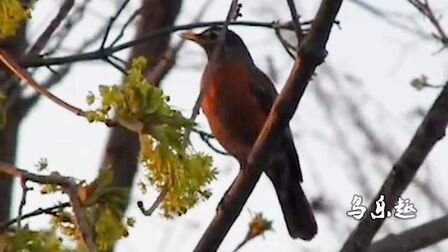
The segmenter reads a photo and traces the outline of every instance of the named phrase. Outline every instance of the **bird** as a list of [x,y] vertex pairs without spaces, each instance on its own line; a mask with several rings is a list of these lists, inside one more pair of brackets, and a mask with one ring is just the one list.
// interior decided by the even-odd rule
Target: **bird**
[[[208,60],[201,79],[201,88],[206,87],[201,106],[203,112],[208,121],[212,132],[216,139],[228,153],[235,157],[244,168],[253,145],[263,127],[278,94],[271,79],[257,67],[247,47],[239,35],[228,28],[223,41],[220,36],[224,28],[220,26],[212,26],[200,33],[194,33],[189,31],[179,34],[183,39],[193,41],[205,50]],[[290,128],[288,127],[280,138],[280,144],[271,154],[271,159],[265,172],[274,186],[283,214],[290,237],[305,240],[311,240],[317,233],[317,224],[311,206],[301,186],[303,180],[298,156]],[[221,46],[218,54],[214,53],[216,46]]]

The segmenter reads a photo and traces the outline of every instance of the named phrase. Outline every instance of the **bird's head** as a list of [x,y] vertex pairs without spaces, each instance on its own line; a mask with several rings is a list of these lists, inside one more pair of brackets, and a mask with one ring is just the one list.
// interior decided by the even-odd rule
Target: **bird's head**
[[[214,50],[219,43],[221,34],[223,28],[220,26],[213,26],[200,33],[186,32],[179,35],[184,39],[189,40],[194,42],[201,46],[205,51],[209,59],[212,55]],[[223,46],[220,53],[220,56],[231,57],[236,57],[242,60],[246,58],[252,62],[252,59],[248,50],[242,39],[234,32],[230,30],[227,30],[224,43],[221,45]]]

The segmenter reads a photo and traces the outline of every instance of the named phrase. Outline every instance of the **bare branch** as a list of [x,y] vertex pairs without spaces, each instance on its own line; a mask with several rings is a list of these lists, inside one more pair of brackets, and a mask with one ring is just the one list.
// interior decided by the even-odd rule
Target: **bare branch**
[[299,45],[302,42],[303,34],[299,20],[299,16],[295,5],[294,0],[287,0],[288,6],[290,10],[293,22],[294,28],[298,42]]
[[0,61],[2,61],[6,67],[10,70],[17,76],[25,83],[30,86],[38,93],[46,97],[55,103],[62,107],[79,116],[84,116],[84,111],[72,105],[71,105],[54,95],[36,82],[29,73],[22,69],[15,61],[12,57],[10,57],[6,51],[0,48]]
[[67,15],[72,8],[74,4],[74,0],[66,0],[63,4],[59,10],[58,14],[56,16],[51,22],[35,43],[27,53],[27,57],[30,56],[34,56],[39,54],[40,52],[45,46],[53,33],[59,26],[62,21]]
[[109,58],[105,58],[104,61],[108,63],[123,74],[126,74],[126,69],[122,66],[121,66],[117,63],[113,61],[112,62],[113,57],[107,57]]
[[224,151],[218,149],[209,141],[215,137],[209,133],[206,132],[201,130],[195,129],[191,130],[196,133],[200,136],[201,140],[206,143],[208,147],[217,153],[223,155],[229,156],[230,154]]
[[[179,31],[216,25],[224,25],[225,22],[219,21],[215,21],[211,22],[201,22],[183,25],[165,27],[150,33],[146,35],[131,41],[115,46],[108,47],[90,52],[60,57],[31,59],[24,59],[20,61],[20,65],[24,67],[39,67],[44,66],[68,64],[82,61],[101,60],[114,53],[148,41],[157,38],[157,37]],[[275,22],[238,21],[228,23],[230,24],[228,25],[258,27],[272,29],[276,28],[289,30],[293,29],[291,22],[279,24]],[[310,20],[302,23],[302,25],[310,24]]]
[[81,207],[78,196],[78,186],[74,178],[62,176],[58,174],[52,174],[47,176],[35,174],[15,167],[15,166],[8,164],[9,163],[0,162],[0,173],[2,173],[14,177],[16,177],[24,181],[32,181],[41,184],[52,184],[61,186],[62,190],[69,196],[70,202],[74,213],[75,219],[75,224],[81,235],[82,238],[87,247],[91,252],[96,251],[96,248],[93,239],[92,231],[91,230],[86,219],[84,212]]
[[[448,124],[448,83],[447,83],[420,125],[410,143],[399,159],[394,165],[392,169],[375,198],[379,198],[380,195],[384,195],[387,210],[391,210],[394,204],[415,176],[422,163],[435,145],[445,134],[445,130]],[[366,217],[361,220],[357,227],[350,235],[340,251],[346,252],[365,251],[368,247],[377,231],[382,226],[384,219],[373,219]],[[373,212],[376,206],[372,201],[367,212]]]
[[325,47],[333,24],[336,16],[342,3],[342,0],[323,0],[321,4],[308,36],[298,51],[298,57],[286,84],[281,93],[277,98],[273,106],[266,122],[254,145],[247,161],[247,166],[242,169],[222,200],[222,207],[218,208],[217,213],[210,224],[197,245],[194,251],[199,252],[203,252],[216,251],[220,244],[240,213],[244,205],[255,186],[262,172],[269,157],[270,152],[277,144],[278,137],[287,127],[291,118],[296,110],[306,88],[317,66],[322,63],[326,55]]
[[[171,48],[167,49],[163,56],[153,68],[148,75],[148,77],[153,84],[157,86],[163,78],[169,71],[175,63],[175,59],[178,53],[185,43],[185,40],[181,40]],[[206,12],[206,10],[210,7],[214,0],[206,1],[196,16],[193,20],[194,23],[200,21]]]
[[[67,75],[71,70],[72,65],[64,65],[57,70],[57,73],[50,76],[44,81],[42,83],[43,88],[50,89],[62,81]],[[41,96],[37,92],[29,97],[20,99],[22,109],[24,114],[26,114],[34,104],[38,101]],[[80,53],[87,47],[91,45],[97,41],[101,36],[101,32],[98,32],[86,40],[77,48],[76,53]]]
[[87,11],[86,11],[88,6],[93,0],[82,0],[84,1],[79,0],[78,3],[69,14],[68,18],[66,19],[64,23],[60,28],[56,30],[52,37],[52,46],[46,50],[43,54],[47,56],[52,54],[60,49],[65,40],[69,37],[68,35],[75,30],[74,28],[84,17]]
[[295,54],[290,50],[296,50],[296,48],[295,48],[285,40],[280,32],[280,30],[279,28],[275,28],[275,33],[277,37],[284,49],[291,58],[295,60]]
[[111,29],[116,20],[120,15],[130,1],[131,0],[124,0],[120,7],[119,8],[116,12],[114,16],[111,17],[108,23],[103,39],[100,47],[101,49],[105,48],[105,44],[107,40]]
[[26,182],[28,181],[22,179],[20,182],[22,189],[22,193],[21,200],[19,205],[17,221],[17,225],[18,229],[21,229],[21,224],[23,209],[26,203],[27,194],[29,190],[32,190],[26,186]]
[[416,9],[428,19],[435,28],[438,34],[436,36],[434,33],[434,37],[441,42],[444,46],[444,47],[448,47],[448,37],[444,30],[443,29],[439,21],[435,16],[432,9],[429,5],[428,1],[414,0],[408,0],[408,2],[412,4]]
[[129,26],[135,19],[135,18],[141,14],[144,7],[145,6],[141,6],[141,7],[134,11],[121,28],[119,33],[111,44],[111,46],[114,46],[124,35],[125,30],[129,27]]
[[168,192],[168,188],[165,187],[160,193],[149,209],[145,209],[144,204],[142,201],[138,201],[137,204],[138,207],[145,216],[151,216],[163,200]]
[[[20,220],[24,220],[32,217],[44,214],[48,214],[53,215],[55,211],[71,206],[69,202],[64,202],[66,203],[61,203],[51,207],[45,208],[39,208],[29,213],[25,214],[21,216]],[[19,221],[19,215],[18,217],[2,223],[0,223],[0,232],[10,226]]]
[[378,19],[385,22],[388,24],[401,30],[426,40],[432,38],[423,31],[411,25],[407,25],[401,22],[397,21],[396,15],[387,12],[387,10],[376,7],[373,2],[369,2],[362,0],[351,0],[351,2],[363,9],[369,13],[380,18]]
[[373,243],[366,252],[376,252],[389,251],[400,252],[415,251],[429,246],[448,238],[448,214],[442,217],[431,221],[416,227],[410,229],[398,234],[391,234],[380,240]]

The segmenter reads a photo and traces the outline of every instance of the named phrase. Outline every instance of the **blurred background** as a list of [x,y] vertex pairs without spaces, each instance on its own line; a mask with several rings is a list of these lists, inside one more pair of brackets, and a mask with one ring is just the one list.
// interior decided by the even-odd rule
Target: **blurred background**
[[[273,231],[248,243],[240,251],[333,251],[339,249],[358,222],[347,216],[354,193],[361,196],[365,206],[371,202],[394,163],[406,147],[441,88],[425,88],[418,90],[411,85],[412,80],[426,75],[428,83],[441,86],[448,80],[448,63],[447,50],[432,35],[436,30],[408,1],[373,1],[346,0],[337,17],[339,25],[334,27],[327,45],[328,55],[324,64],[319,67],[290,123],[300,157],[304,179],[304,190],[313,203],[319,228],[319,234],[310,242],[289,239],[272,184],[263,175],[244,209],[218,251],[232,251],[244,238],[253,212],[262,212],[266,218],[273,220]],[[50,169],[61,173],[90,181],[94,179],[113,145],[110,140],[111,130],[102,124],[90,124],[43,98],[35,103],[18,123],[16,156],[16,166],[36,172],[35,164],[43,157],[48,159]],[[197,134],[192,134],[193,148],[212,154],[219,173],[218,179],[211,185],[213,195],[208,201],[200,203],[183,216],[172,220],[166,220],[157,213],[150,217],[143,216],[135,203],[141,199],[148,205],[158,197],[154,189],[143,195],[136,186],[132,191],[127,215],[136,218],[136,226],[130,230],[130,236],[117,242],[116,251],[151,252],[191,251],[215,214],[215,207],[238,172],[238,163],[231,157],[220,154],[209,148]],[[209,21],[220,21],[224,19],[231,1],[195,0],[160,1],[150,0],[137,1],[131,0],[110,30],[111,42],[116,37],[127,20],[143,5],[148,10],[143,19],[139,14],[126,30],[118,44],[167,25]],[[406,220],[390,217],[375,238],[396,233],[445,215],[448,210],[446,172],[448,161],[448,142],[443,138],[432,151],[403,197],[409,198],[417,210],[417,218]],[[88,0],[77,0],[68,17],[73,23],[57,30],[52,41],[41,51],[53,57],[69,55],[96,50],[100,45],[109,20],[121,6],[124,1]],[[72,104],[88,109],[85,99],[89,91],[96,91],[99,84],[120,84],[123,74],[106,62],[98,60],[55,66],[58,78],[46,68],[30,69],[38,82],[47,83],[53,93]],[[159,84],[171,98],[170,103],[189,117],[198,93],[201,75],[206,59],[204,52],[194,43],[185,43],[176,54],[175,63]],[[281,90],[294,62],[277,38],[274,30],[258,27],[232,26],[231,29],[240,35],[248,46],[256,63],[276,84],[277,90]],[[291,20],[286,1],[266,0],[251,1],[242,0],[241,21],[279,22]],[[151,40],[131,49],[114,54],[124,60],[139,54],[147,56],[151,65],[155,65],[169,47],[175,48],[181,40],[177,32],[158,40]],[[63,1],[38,0],[26,29],[26,39],[31,44],[37,39],[58,11]],[[41,196],[37,190],[30,193],[24,212],[51,205],[60,200],[60,196]],[[313,19],[320,1],[295,1],[302,21]],[[438,18],[448,12],[448,2],[443,0],[429,1]],[[11,211],[11,215],[16,215],[21,193],[20,187],[14,183]],[[48,227],[48,216],[38,216],[27,221],[32,228]],[[125,172],[119,175],[123,180],[138,182],[144,173],[139,166],[135,178]],[[448,244],[446,240],[421,251],[448,251]],[[283,38],[291,44],[297,43],[293,32],[281,31]],[[197,120],[202,130],[211,132],[202,113]],[[35,94],[26,88],[21,95],[29,98]],[[126,148],[133,149],[133,142],[119,141]],[[447,17],[439,21],[447,31]],[[222,150],[218,143],[212,140],[213,145]]]

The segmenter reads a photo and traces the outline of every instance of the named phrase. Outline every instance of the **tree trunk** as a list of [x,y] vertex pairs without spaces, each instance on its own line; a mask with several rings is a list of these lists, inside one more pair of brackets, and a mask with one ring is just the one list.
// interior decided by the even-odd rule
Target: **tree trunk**
[[[114,185],[129,188],[131,189],[138,164],[138,160],[139,142],[136,133],[117,127],[112,129],[106,148],[102,166],[101,168],[105,168],[109,167],[113,170],[114,176]],[[142,3],[143,11],[140,17],[136,34],[147,34],[163,27],[172,26],[180,10],[182,0],[144,0]],[[165,52],[169,47],[170,35],[156,37],[145,43],[133,47],[130,59],[140,56],[143,56],[149,59],[149,66],[144,75],[148,76],[151,69],[158,61],[162,59]]]
[[[23,117],[20,98],[21,88],[18,82],[11,78],[11,76],[2,64],[0,67],[0,88],[6,95],[8,99],[4,103],[7,107],[7,122],[3,129],[0,129],[0,161],[15,164],[17,146],[18,130]],[[9,176],[0,174],[0,222],[7,220],[10,214],[11,201],[12,185],[13,179]],[[0,42],[0,48],[7,51],[13,58],[19,58],[23,53],[26,46],[25,27],[22,27],[17,33],[15,37],[1,41]]]

